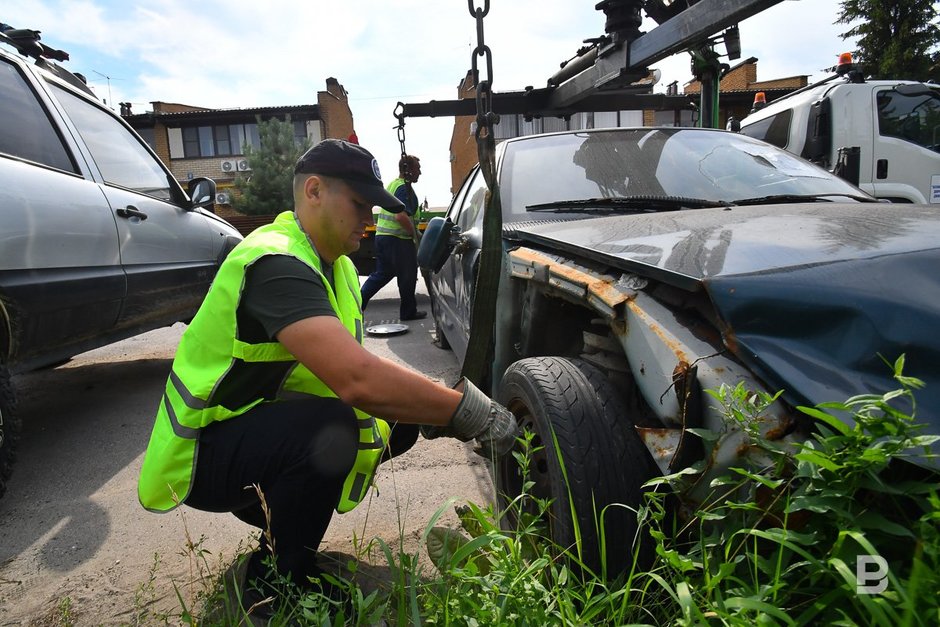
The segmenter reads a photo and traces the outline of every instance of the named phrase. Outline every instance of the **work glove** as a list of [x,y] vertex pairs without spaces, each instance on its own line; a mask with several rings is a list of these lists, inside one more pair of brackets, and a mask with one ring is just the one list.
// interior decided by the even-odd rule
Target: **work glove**
[[494,460],[509,453],[512,449],[518,434],[518,426],[515,418],[509,410],[488,397],[468,380],[463,378],[463,396],[448,425],[444,426],[421,425],[420,430],[425,439],[433,439],[439,437],[453,437],[465,442],[475,440],[474,452],[484,457]]

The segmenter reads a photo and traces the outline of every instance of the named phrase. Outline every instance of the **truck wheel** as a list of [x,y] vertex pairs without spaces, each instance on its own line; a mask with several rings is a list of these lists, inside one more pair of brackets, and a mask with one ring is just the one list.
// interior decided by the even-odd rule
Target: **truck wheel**
[[[600,521],[603,512],[603,539],[608,577],[615,577],[631,567],[635,550],[639,551],[637,564],[646,565],[652,560],[652,541],[643,533],[638,543],[636,510],[642,499],[642,484],[655,474],[655,465],[635,430],[622,404],[602,371],[584,362],[557,357],[536,357],[517,361],[506,370],[497,394],[498,401],[511,410],[519,421],[520,427],[534,433],[528,480],[535,482],[528,492],[533,496],[552,501],[545,521],[553,542],[577,557],[576,538],[581,537],[580,563],[598,575],[602,573]],[[522,491],[524,477],[517,461],[511,456],[506,456],[496,465],[496,488],[502,510]],[[510,507],[506,525],[516,525],[515,513]],[[530,499],[525,511],[537,513]]]
[[0,498],[5,493],[7,481],[11,475],[21,428],[20,420],[15,411],[15,399],[10,374],[6,367],[0,366]]

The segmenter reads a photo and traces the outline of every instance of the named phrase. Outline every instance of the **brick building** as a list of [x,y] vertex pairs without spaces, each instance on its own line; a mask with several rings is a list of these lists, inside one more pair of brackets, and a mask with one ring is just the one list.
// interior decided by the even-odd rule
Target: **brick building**
[[[250,170],[243,151],[246,145],[260,146],[257,125],[258,120],[290,118],[298,141],[306,138],[315,143],[326,138],[348,138],[353,132],[353,118],[345,88],[333,77],[326,79],[326,90],[317,92],[317,104],[230,109],[210,109],[182,104],[152,101],[153,111],[133,115],[128,104],[122,104],[122,116],[150,145],[184,187],[189,179],[200,176],[210,177],[217,182],[217,205],[226,205],[236,176]],[[228,213],[224,207],[217,206],[223,216]]]

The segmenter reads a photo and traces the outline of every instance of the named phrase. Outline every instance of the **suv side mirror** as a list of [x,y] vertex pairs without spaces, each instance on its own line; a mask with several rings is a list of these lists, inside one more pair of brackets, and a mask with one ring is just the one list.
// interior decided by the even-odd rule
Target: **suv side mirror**
[[198,177],[190,180],[187,189],[190,199],[190,208],[194,209],[199,207],[203,207],[213,211],[216,194],[216,183],[211,179],[203,177]]
[[417,254],[418,267],[436,273],[440,271],[454,246],[451,235],[454,224],[449,218],[433,217],[428,223],[420,242]]

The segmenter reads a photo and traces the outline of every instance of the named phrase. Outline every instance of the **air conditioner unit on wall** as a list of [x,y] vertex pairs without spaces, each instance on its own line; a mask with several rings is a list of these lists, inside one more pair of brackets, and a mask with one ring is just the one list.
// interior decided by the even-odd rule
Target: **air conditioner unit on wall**
[[215,199],[215,204],[229,204],[231,199],[229,194],[225,192],[217,192]]
[[238,159],[237,162],[237,171],[250,171],[251,169],[248,163],[247,159]]
[[221,170],[224,172],[235,172],[237,168],[237,162],[233,160],[222,160],[220,166]]

